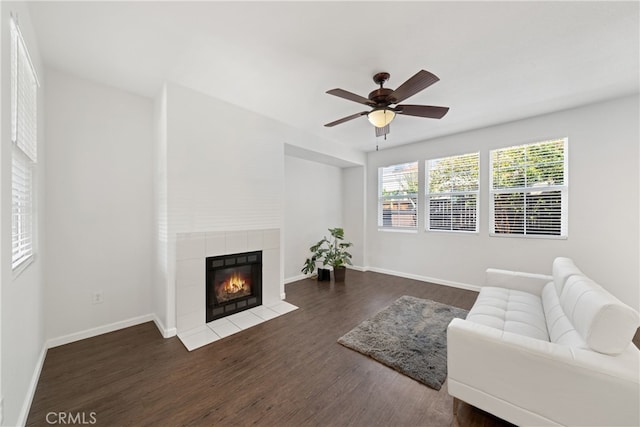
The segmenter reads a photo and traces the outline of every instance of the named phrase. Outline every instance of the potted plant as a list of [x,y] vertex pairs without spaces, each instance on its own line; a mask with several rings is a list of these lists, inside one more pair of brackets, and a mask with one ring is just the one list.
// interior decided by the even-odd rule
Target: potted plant
[[[348,242],[344,242],[344,230],[340,228],[327,229],[330,232],[331,238],[324,237],[314,245],[309,248],[313,256],[307,258],[301,271],[306,274],[312,274],[315,270],[317,262],[321,262],[323,266],[329,266],[333,267],[334,273],[334,278],[336,282],[344,282],[346,273],[346,265],[352,265],[351,259],[352,255],[346,250],[354,244]],[[318,278],[319,281],[326,280],[330,280],[330,273],[321,271],[324,269],[319,269]]]
[[[314,274],[317,264],[322,263],[323,267],[327,265],[326,260],[326,254],[328,250],[326,247],[328,241],[325,236],[323,239],[310,247],[311,257],[307,258],[301,271],[303,274]],[[330,281],[330,270],[323,268],[318,268],[317,281]]]

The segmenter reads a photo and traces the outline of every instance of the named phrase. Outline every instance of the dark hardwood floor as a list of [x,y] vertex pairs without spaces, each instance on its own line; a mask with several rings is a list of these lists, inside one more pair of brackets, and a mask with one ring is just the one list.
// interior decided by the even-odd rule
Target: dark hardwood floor
[[164,340],[152,322],[58,347],[49,349],[27,422],[28,427],[46,425],[60,413],[84,415],[84,421],[100,426],[175,426],[184,425],[241,426],[254,424],[268,426],[505,426],[509,424],[463,403],[459,407],[457,420],[452,415],[452,399],[447,393],[446,383],[440,391],[433,390],[363,355],[337,344],[338,338],[403,295],[411,295],[469,309],[478,295],[474,292],[369,272],[363,273],[349,270],[346,284],[319,282],[309,279],[286,285],[287,301],[298,306],[297,310],[191,352],[187,351],[177,337]]

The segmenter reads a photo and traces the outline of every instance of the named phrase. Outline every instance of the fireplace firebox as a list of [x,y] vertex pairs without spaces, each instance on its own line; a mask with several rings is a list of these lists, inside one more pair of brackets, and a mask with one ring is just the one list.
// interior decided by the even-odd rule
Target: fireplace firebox
[[258,306],[262,304],[262,250],[253,252],[242,253],[211,257],[206,258],[206,323],[217,319]]

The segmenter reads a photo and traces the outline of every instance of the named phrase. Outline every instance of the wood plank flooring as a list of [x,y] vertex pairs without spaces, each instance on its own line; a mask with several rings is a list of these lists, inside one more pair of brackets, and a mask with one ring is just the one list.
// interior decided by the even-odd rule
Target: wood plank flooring
[[433,390],[369,358],[337,344],[338,338],[403,295],[411,295],[469,309],[478,295],[474,292],[369,272],[365,273],[349,270],[346,284],[327,283],[308,279],[286,285],[287,301],[298,306],[297,310],[191,352],[187,351],[177,337],[164,340],[152,322],[50,349],[47,355],[27,422],[28,426],[47,426],[47,413],[84,414],[85,420],[95,419],[96,426],[242,426],[249,425],[272,426],[505,426],[510,424],[463,403],[459,407],[457,420],[452,415],[452,398],[447,394],[446,383],[440,391]]

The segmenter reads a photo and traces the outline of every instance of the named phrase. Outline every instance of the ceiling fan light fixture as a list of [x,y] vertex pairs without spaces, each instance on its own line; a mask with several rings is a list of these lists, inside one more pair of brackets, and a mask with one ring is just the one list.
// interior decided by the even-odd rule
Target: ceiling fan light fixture
[[378,128],[383,128],[389,124],[393,120],[395,116],[395,112],[393,110],[385,108],[376,109],[368,113],[367,117],[371,124]]

